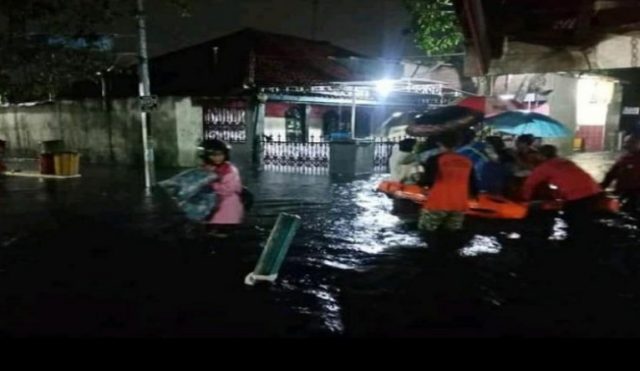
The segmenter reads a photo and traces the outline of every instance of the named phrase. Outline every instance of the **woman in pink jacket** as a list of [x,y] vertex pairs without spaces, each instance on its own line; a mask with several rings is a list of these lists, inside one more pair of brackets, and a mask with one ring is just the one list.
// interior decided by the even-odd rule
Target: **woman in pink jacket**
[[204,167],[218,174],[217,180],[211,184],[212,187],[218,197],[216,209],[208,223],[218,229],[242,223],[244,216],[244,208],[241,197],[243,188],[240,175],[238,170],[229,160],[230,151],[228,146],[225,142],[218,140],[210,140],[205,143]]

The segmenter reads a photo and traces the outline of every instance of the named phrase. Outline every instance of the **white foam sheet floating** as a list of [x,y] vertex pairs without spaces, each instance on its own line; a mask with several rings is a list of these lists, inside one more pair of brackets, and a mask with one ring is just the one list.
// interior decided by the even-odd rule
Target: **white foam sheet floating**
[[294,237],[300,225],[301,219],[299,216],[285,213],[280,213],[259,259],[253,271],[246,276],[245,280],[245,284],[253,286],[257,282],[262,281],[273,282],[277,279],[278,273]]

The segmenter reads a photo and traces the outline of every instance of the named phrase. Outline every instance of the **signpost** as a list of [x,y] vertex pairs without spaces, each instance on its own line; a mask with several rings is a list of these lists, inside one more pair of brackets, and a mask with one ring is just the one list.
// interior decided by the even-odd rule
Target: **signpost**
[[150,82],[148,66],[148,60],[146,38],[146,26],[143,0],[137,0],[137,11],[139,39],[140,56],[139,75],[140,79],[139,86],[139,94],[141,114],[141,124],[142,134],[145,176],[145,186],[148,190],[155,184],[155,174],[153,148],[149,144],[148,131],[149,111],[157,106],[157,97],[151,96],[150,91]]
[[150,112],[156,109],[158,105],[158,99],[156,95],[150,95],[146,96],[140,96],[139,98],[140,110],[143,112]]

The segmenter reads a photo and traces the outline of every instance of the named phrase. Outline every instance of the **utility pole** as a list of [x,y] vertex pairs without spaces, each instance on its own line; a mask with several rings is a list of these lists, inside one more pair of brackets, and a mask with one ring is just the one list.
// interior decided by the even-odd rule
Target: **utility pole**
[[318,25],[318,0],[312,0],[312,21],[311,28],[312,26],[311,33],[311,39],[316,41],[317,37]]
[[352,86],[352,95],[351,116],[351,122],[350,120],[351,128],[351,138],[355,140],[356,122],[356,103],[357,105],[356,96],[356,86]]
[[[139,47],[139,97],[150,97],[150,82],[148,66],[148,60],[146,36],[146,24],[143,0],[137,0],[137,13],[138,25]],[[149,190],[155,183],[155,173],[153,148],[149,146],[148,131],[149,113],[142,109],[141,103],[141,121],[143,148],[145,177],[145,187]]]

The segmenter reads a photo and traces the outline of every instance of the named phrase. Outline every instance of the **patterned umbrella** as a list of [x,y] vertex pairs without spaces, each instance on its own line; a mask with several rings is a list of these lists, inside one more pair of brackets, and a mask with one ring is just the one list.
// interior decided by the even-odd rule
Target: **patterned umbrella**
[[483,118],[483,113],[466,107],[454,106],[445,106],[426,112],[414,115],[413,122],[406,128],[406,133],[411,136],[422,137],[440,134],[461,129],[469,128],[481,122]]
[[415,116],[419,114],[419,112],[397,112],[392,114],[389,118],[382,123],[381,127],[382,135],[389,136],[395,132],[399,130],[404,129],[409,125],[414,122]]

